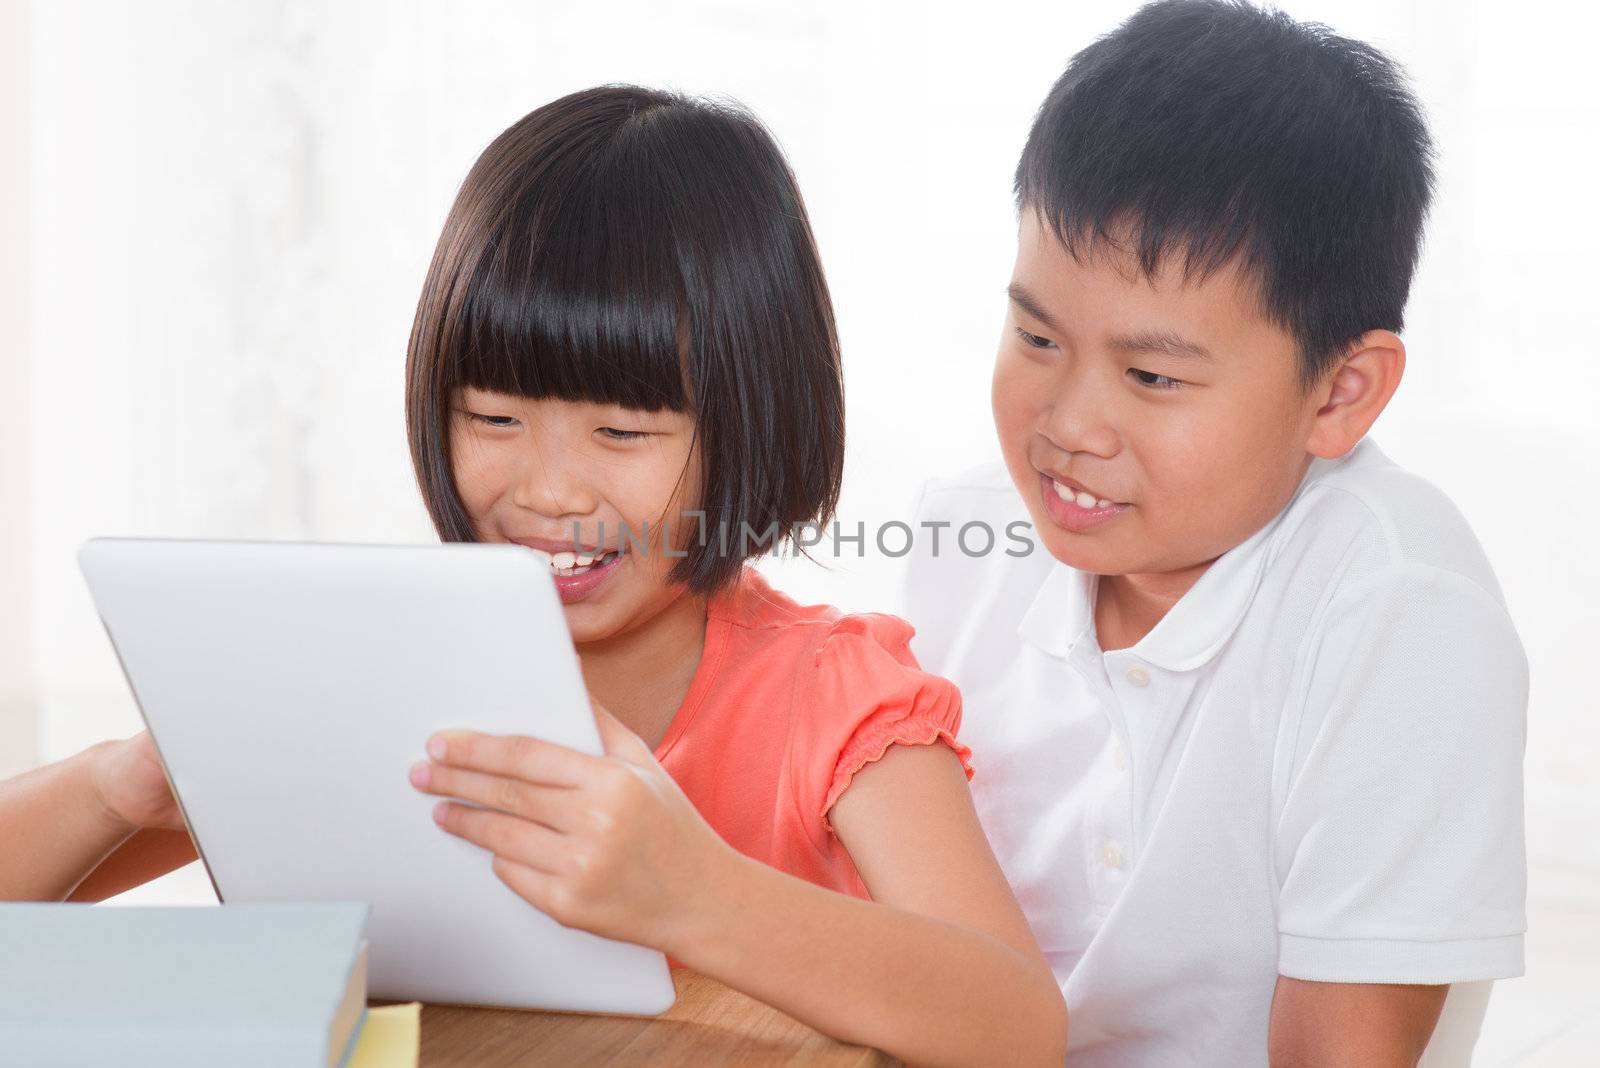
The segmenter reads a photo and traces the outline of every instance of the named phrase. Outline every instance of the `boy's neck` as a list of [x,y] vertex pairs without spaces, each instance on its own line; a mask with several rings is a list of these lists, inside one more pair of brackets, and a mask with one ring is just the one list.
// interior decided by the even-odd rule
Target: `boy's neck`
[[706,599],[686,592],[639,628],[602,642],[586,643],[577,648],[586,686],[593,698],[653,749],[659,746],[690,687],[703,652],[706,623]]
[[1139,575],[1100,575],[1094,606],[1095,638],[1103,652],[1131,647],[1144,638],[1214,563],[1215,559],[1178,571]]
[[[1143,574],[1100,575],[1093,609],[1095,633],[1101,650],[1105,652],[1128,648],[1142,640],[1199,580],[1220,557],[1181,570]],[[1298,492],[1316,458],[1307,453],[1301,462],[1294,490],[1280,505],[1274,515],[1281,515]]]

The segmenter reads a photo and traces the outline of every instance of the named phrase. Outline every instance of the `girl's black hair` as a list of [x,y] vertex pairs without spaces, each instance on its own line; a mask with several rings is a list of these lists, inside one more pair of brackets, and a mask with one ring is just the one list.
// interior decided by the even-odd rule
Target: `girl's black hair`
[[737,105],[631,86],[606,86],[570,94],[528,114],[492,142],[467,175],[445,225],[419,303],[408,351],[406,411],[412,460],[426,506],[443,541],[475,540],[451,473],[449,423],[453,391],[465,386],[509,394],[693,413],[701,456],[703,526],[748,552],[725,552],[713,532],[674,566],[673,578],[699,593],[711,593],[737,574],[745,559],[773,546],[739,537],[742,530],[791,534],[799,524],[831,519],[842,479],[844,431],[842,375],[831,303],[802,200],[779,148],[757,119]]
[[1015,174],[1018,208],[1037,211],[1074,256],[1126,226],[1141,270],[1149,277],[1168,253],[1181,253],[1185,270],[1206,273],[1236,258],[1259,283],[1264,313],[1297,340],[1302,384],[1315,384],[1354,340],[1369,329],[1400,330],[1433,186],[1432,145],[1423,115],[1398,66],[1375,47],[1237,0],[1162,0],[1144,6],[1113,31],[1076,54],[1039,109]]

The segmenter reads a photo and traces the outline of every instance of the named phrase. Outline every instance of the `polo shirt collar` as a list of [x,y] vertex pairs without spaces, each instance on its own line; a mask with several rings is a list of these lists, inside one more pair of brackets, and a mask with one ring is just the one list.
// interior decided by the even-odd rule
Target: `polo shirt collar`
[[[1289,504],[1252,536],[1217,559],[1144,638],[1126,652],[1169,672],[1193,670],[1209,662],[1233,635],[1255,595],[1269,552],[1271,536],[1289,509]],[[1053,657],[1066,659],[1086,636],[1097,653],[1093,632],[1095,595],[1100,577],[1055,561],[1016,630],[1021,638]],[[1337,462],[1318,460],[1312,463],[1290,503]]]

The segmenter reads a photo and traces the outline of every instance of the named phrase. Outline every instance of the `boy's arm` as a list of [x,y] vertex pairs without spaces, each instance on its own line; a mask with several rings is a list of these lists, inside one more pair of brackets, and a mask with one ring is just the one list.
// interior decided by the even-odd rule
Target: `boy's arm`
[[1279,975],[1269,1022],[1268,1047],[1273,1064],[1414,1064],[1429,1042],[1451,984],[1482,982],[1521,974],[1526,869],[1522,817],[1522,770],[1527,694],[1527,663],[1508,614],[1490,590],[1458,573],[1415,562],[1377,569],[1334,598],[1305,671],[1304,703],[1281,737],[1282,776],[1274,787],[1282,801],[1277,829]]
[[1417,1064],[1430,1039],[1449,989],[1448,985],[1415,985],[1312,982],[1279,976],[1272,1004],[1268,1036],[1269,1062],[1275,1068],[1408,1068]]

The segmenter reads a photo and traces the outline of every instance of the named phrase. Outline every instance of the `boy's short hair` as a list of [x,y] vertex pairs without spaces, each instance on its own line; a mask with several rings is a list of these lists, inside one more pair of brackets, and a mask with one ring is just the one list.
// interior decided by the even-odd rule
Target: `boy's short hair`
[[1076,259],[1098,241],[1125,242],[1148,278],[1167,254],[1182,252],[1184,272],[1203,275],[1235,259],[1259,284],[1263,313],[1293,336],[1299,346],[1303,386],[1315,385],[1361,334],[1371,329],[1400,330],[1433,186],[1432,146],[1424,117],[1398,65],[1370,45],[1336,35],[1326,27],[1232,0],[1157,0],[1075,55],[1036,115],[1014,179],[1019,210],[1035,210]]
[[[701,459],[703,524],[668,516],[675,532],[688,524],[700,535],[671,573],[695,592],[710,594],[736,576],[746,559],[774,548],[806,522],[826,522],[836,506],[842,480],[844,423],[839,346],[830,300],[803,202],[781,151],[758,119],[737,105],[633,86],[614,85],[579,91],[534,110],[493,140],[468,173],[444,227],[418,306],[408,353],[406,412],[413,464],[433,524],[446,542],[476,539],[456,489],[450,455],[451,395],[457,387],[693,414]],[[779,533],[764,545],[758,539],[775,525]]]

